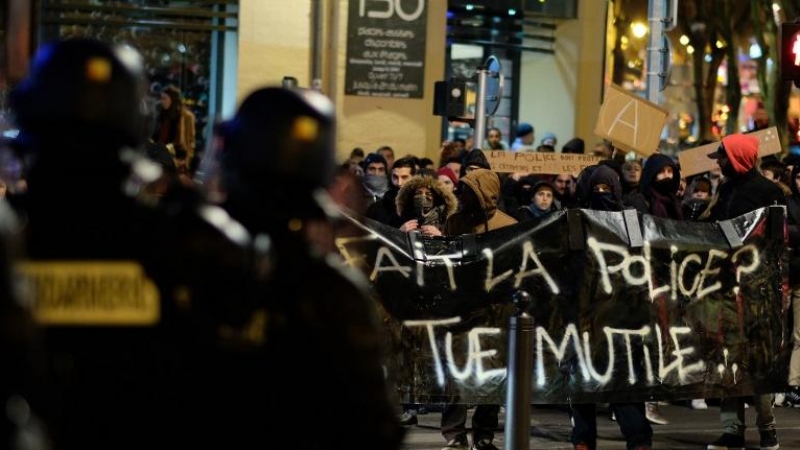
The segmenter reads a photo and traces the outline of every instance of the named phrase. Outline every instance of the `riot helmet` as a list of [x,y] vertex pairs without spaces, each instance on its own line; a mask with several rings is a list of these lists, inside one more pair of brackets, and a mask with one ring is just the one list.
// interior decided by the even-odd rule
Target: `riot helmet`
[[335,170],[334,153],[334,107],[328,97],[316,91],[296,88],[266,87],[253,92],[243,101],[233,119],[218,125],[215,130],[216,136],[201,165],[201,181],[208,187],[219,185],[227,208],[239,220],[251,225],[284,220],[291,218],[320,218],[330,214],[326,189],[332,181]]
[[139,53],[129,46],[111,46],[93,39],[80,38],[56,41],[41,48],[34,59],[29,75],[10,93],[10,103],[20,130],[35,139],[51,136],[55,139],[68,139],[75,136],[100,136],[120,146],[136,147],[144,142],[148,125],[145,97],[145,84],[143,62]]
[[224,151],[220,161],[224,170],[234,172],[242,181],[263,180],[266,176],[291,187],[305,191],[329,187],[334,173],[334,107],[328,97],[316,91],[304,89],[273,87],[266,87],[253,92],[243,101],[234,118],[223,126]]

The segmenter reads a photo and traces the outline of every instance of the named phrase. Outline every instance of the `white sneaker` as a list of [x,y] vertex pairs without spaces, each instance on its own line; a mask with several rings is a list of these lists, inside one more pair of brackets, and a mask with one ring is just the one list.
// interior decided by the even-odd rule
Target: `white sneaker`
[[706,399],[694,399],[692,400],[691,401],[691,408],[695,410],[704,410],[708,409],[708,406],[705,400]]

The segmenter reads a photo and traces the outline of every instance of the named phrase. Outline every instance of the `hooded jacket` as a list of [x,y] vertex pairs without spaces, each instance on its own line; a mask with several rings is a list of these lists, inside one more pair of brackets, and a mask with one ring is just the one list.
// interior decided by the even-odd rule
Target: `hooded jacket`
[[434,210],[424,216],[427,218],[432,215],[438,216],[431,219],[430,224],[436,225],[438,229],[442,229],[446,221],[451,215],[455,213],[458,207],[458,201],[453,192],[446,189],[442,183],[437,179],[430,177],[417,175],[408,180],[400,189],[396,198],[396,208],[401,223],[414,219],[420,219],[421,214],[415,206],[414,199],[415,194],[418,188],[425,187],[429,189],[433,194],[433,206]]
[[[497,174],[487,169],[476,169],[466,174],[460,181],[462,189],[462,201],[461,210],[449,217],[442,232],[446,235],[477,234],[493,230],[517,223],[517,220],[498,209],[497,205],[500,192],[500,182]],[[474,194],[474,204],[466,199]]]
[[727,156],[737,174],[743,174],[755,167],[756,162],[758,155],[758,150],[759,142],[757,138],[753,136],[738,133],[724,137],[722,141]]
[[459,175],[462,179],[465,176],[467,167],[472,166],[476,166],[485,169],[490,169],[490,165],[483,151],[478,149],[474,149],[466,153],[463,157],[462,164]]
[[719,188],[708,215],[703,214],[702,218],[713,221],[730,219],[763,207],[786,203],[786,198],[781,190],[777,185],[760,174],[755,167],[758,151],[758,140],[752,136],[737,134],[722,138],[726,153],[735,173],[731,176],[726,176],[726,180]]
[[[588,178],[588,191],[586,194],[589,199],[587,207],[598,210],[615,211],[621,211],[624,207],[622,201],[622,190],[620,178],[616,171],[609,166],[600,164],[596,166],[591,172]],[[608,194],[603,194],[594,192],[594,187],[600,184],[607,185],[611,190]]]
[[[658,217],[683,220],[683,208],[676,194],[680,184],[680,171],[676,163],[668,156],[661,154],[653,154],[647,158],[643,168],[639,193],[633,194],[626,198],[626,202],[644,214],[650,214]],[[656,181],[657,174],[665,167],[671,167],[673,171],[673,177],[660,183]]]

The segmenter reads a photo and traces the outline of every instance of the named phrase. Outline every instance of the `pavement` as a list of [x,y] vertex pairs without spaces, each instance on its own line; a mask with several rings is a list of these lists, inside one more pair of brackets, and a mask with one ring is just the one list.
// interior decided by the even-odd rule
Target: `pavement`
[[[653,448],[663,450],[705,450],[708,443],[719,437],[722,431],[719,419],[719,407],[712,403],[707,410],[693,410],[686,404],[678,402],[659,406],[661,413],[670,423],[666,425],[652,425],[654,431]],[[528,449],[569,450],[573,448],[569,441],[571,426],[565,406],[536,405],[531,410],[531,437]],[[440,430],[441,412],[430,412],[418,416],[419,425],[407,427],[407,434],[403,446],[403,450],[439,450],[446,444]],[[775,407],[777,431],[782,450],[800,450],[800,408]],[[625,450],[625,442],[616,422],[610,420],[610,414],[601,405],[598,409],[598,450]],[[746,409],[746,442],[748,450],[759,450],[759,435],[755,425],[755,407]],[[505,444],[503,439],[504,409],[500,413],[500,424],[494,440],[495,445],[502,450]],[[471,425],[471,416],[474,409],[470,409],[467,426]]]

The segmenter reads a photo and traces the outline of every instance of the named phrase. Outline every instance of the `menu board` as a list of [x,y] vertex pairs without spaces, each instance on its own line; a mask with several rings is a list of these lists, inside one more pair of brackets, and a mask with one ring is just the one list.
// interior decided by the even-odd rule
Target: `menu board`
[[345,83],[345,95],[406,98],[422,98],[424,94],[424,68],[426,32],[427,0],[349,0],[347,52]]

